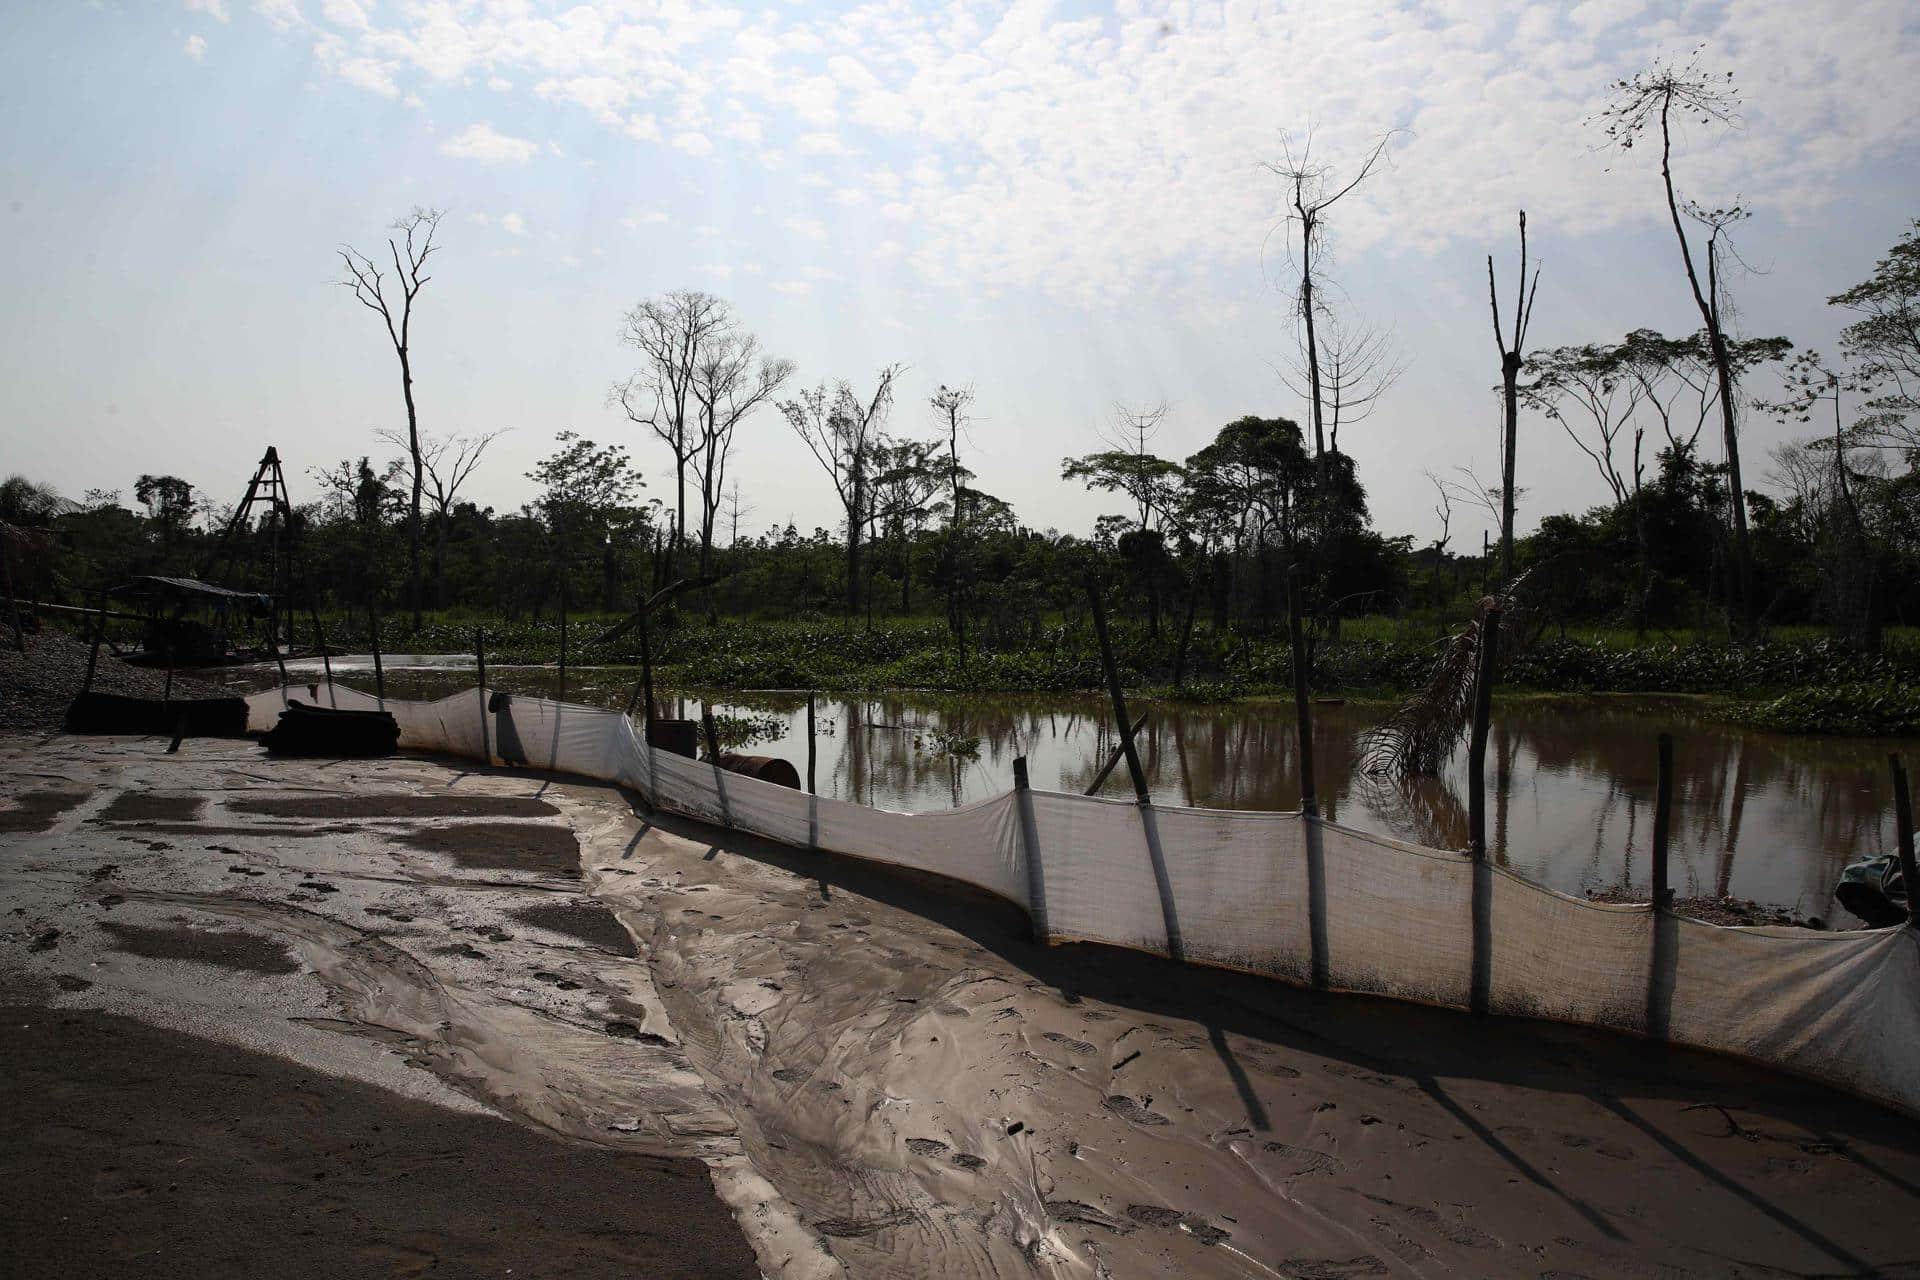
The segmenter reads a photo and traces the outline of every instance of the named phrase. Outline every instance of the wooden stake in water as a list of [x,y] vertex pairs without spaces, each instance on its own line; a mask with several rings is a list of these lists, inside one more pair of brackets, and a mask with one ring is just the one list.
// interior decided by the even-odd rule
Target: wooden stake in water
[[1087,583],[1087,592],[1093,616],[1099,648],[1124,753],[1138,802],[1144,805],[1150,803],[1148,785],[1130,730],[1131,723],[1128,714],[1110,639],[1103,604],[1097,586],[1090,578]]
[[1909,924],[1920,928],[1920,870],[1916,870],[1916,859],[1913,815],[1907,775],[1898,753],[1889,755],[1895,812],[1898,855],[1909,904]]
[[482,628],[476,628],[475,635],[477,674],[478,687],[484,694],[487,684],[486,668],[484,652],[484,633]]
[[1661,912],[1668,910],[1671,898],[1670,888],[1669,853],[1673,775],[1673,740],[1669,733],[1660,733],[1657,740],[1657,776],[1652,851],[1651,882],[1654,911]]

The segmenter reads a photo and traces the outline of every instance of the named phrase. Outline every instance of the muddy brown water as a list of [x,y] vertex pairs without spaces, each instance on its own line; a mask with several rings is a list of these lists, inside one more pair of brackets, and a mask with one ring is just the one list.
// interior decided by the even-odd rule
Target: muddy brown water
[[[1831,888],[1847,862],[1891,850],[1894,837],[1886,757],[1891,750],[1920,757],[1920,740],[1798,737],[1745,730],[1713,719],[1699,701],[1682,697],[1569,695],[1498,700],[1488,744],[1489,841],[1495,860],[1562,892],[1647,889],[1658,732],[1676,735],[1672,886],[1681,897],[1728,894],[1845,925],[1857,923],[1831,900]],[[1014,758],[1027,755],[1034,787],[1085,791],[1116,743],[1109,703],[1093,696],[887,694],[864,697],[821,694],[816,700],[815,771],[819,793],[884,808],[924,812],[987,798],[1010,788]],[[1229,809],[1284,810],[1299,807],[1298,739],[1291,705],[1275,702],[1199,705],[1140,702],[1132,711],[1150,713],[1139,744],[1150,793],[1158,803]],[[1382,783],[1361,768],[1360,738],[1391,709],[1375,703],[1318,703],[1314,709],[1317,782],[1324,814],[1344,824],[1441,848],[1466,845],[1465,743],[1436,777],[1409,786]],[[708,692],[715,713],[750,718],[760,731],[735,748],[785,758],[807,775],[805,695],[786,692]],[[470,658],[388,658],[387,689],[395,697],[436,698],[472,685]],[[568,701],[624,708],[638,673],[627,667],[570,670]],[[489,667],[489,684],[519,694],[554,696],[558,675],[552,667]],[[341,684],[373,690],[371,663],[363,659],[335,659]],[[698,718],[703,701],[697,692],[662,692],[664,714]],[[273,669],[241,668],[218,674],[249,690],[275,684]],[[945,750],[948,733],[978,739],[976,755],[956,757]],[[1101,793],[1124,796],[1131,788],[1124,763],[1107,778]],[[319,677],[316,664],[288,665],[295,679]]]

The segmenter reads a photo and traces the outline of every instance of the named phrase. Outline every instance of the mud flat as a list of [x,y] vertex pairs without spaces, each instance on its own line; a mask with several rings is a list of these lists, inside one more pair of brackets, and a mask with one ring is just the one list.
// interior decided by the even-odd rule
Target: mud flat
[[[355,1259],[352,1242],[382,1239],[431,1255],[443,1269],[500,1271],[518,1258],[475,1206],[506,1199],[555,1235],[534,1273],[770,1276],[1896,1275],[1916,1259],[1920,1124],[1832,1090],[1629,1038],[1353,998],[1092,947],[1034,948],[1012,908],[949,885],[675,819],[647,816],[611,787],[426,760],[283,764],[242,743],[60,738],[46,748],[0,747],[0,1001],[9,1004],[8,1086],[114,1122],[13,1104],[4,1128],[9,1225],[33,1209],[37,1178],[101,1218],[36,1254],[33,1238],[5,1241],[47,1271],[167,1274],[144,1247],[221,1263],[220,1196],[258,1196],[237,1246],[295,1257],[323,1237],[336,1271],[401,1269],[418,1256]],[[185,1072],[291,1073],[371,1126],[375,1103],[417,1115],[375,1132],[356,1120],[313,1125],[325,1153],[257,1156],[229,1136],[279,1120],[291,1086],[149,1106],[102,1040],[123,1039]],[[424,1245],[393,1226],[377,1195],[382,1179],[446,1177],[441,1200],[411,1203],[407,1223],[441,1221]],[[173,1205],[116,1236],[96,1195],[124,1184]],[[164,1172],[99,1147],[144,1144],[186,1164]],[[127,794],[202,797],[195,822]],[[365,1180],[367,1204],[331,1212],[336,1178]],[[245,1158],[288,1171],[254,1192],[236,1171]],[[480,1175],[564,1186],[550,1202]]]

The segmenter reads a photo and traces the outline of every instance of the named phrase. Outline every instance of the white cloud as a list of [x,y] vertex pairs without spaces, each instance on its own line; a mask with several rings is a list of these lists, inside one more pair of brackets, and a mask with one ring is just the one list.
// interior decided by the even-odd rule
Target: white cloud
[[207,41],[201,36],[196,34],[187,39],[183,47],[183,51],[191,60],[198,62],[202,60],[207,48]]
[[365,31],[370,29],[370,20],[364,7],[356,0],[323,0],[320,10],[324,19],[338,27],[354,31]]
[[638,210],[620,220],[622,225],[631,231],[637,231],[643,226],[667,224],[670,220],[666,212],[656,209]]
[[787,220],[783,225],[790,231],[799,236],[816,241],[827,239],[828,232],[825,223],[818,219],[810,219],[796,218]]
[[512,235],[519,236],[525,234],[526,227],[524,219],[516,212],[509,212],[498,218],[501,229]]
[[[1277,153],[1281,130],[1320,122],[1316,154],[1348,165],[1383,129],[1403,128],[1388,171],[1343,203],[1332,228],[1336,253],[1383,245],[1427,255],[1480,240],[1523,202],[1540,223],[1572,236],[1655,219],[1639,155],[1612,174],[1584,124],[1612,79],[1663,53],[1705,42],[1712,65],[1732,68],[1748,92],[1745,130],[1687,143],[1687,186],[1712,201],[1742,190],[1799,217],[1836,198],[1839,177],[1910,144],[1911,84],[1920,83],[1920,20],[1911,0],[1847,0],[1844,19],[1810,24],[1797,0],[1727,0],[1679,6],[1600,0],[1545,7],[1516,0],[1363,0],[1320,6],[1252,0],[1219,7],[1125,0],[1115,13],[1089,17],[1038,2],[943,11],[869,0],[835,11],[795,5],[752,10],[580,0],[554,11],[521,3],[315,1],[316,58],[349,83],[391,97],[481,83],[535,85],[546,102],[634,141],[700,155],[738,143],[742,161],[775,171],[799,155],[888,154],[887,180],[863,184],[890,219],[917,221],[913,264],[931,280],[1106,298],[1256,259],[1280,211],[1277,183],[1258,166]],[[518,162],[532,144],[469,132],[451,144]],[[289,0],[267,0],[286,24],[300,21]],[[225,14],[228,0],[193,0],[199,11]]]
[[490,123],[481,122],[470,125],[461,133],[443,143],[440,149],[443,154],[456,158],[469,159],[485,163],[525,163],[539,150],[535,142],[502,134],[494,130]]
[[185,7],[188,12],[202,13],[221,23],[230,22],[230,14],[225,0],[185,0]]
[[811,283],[803,280],[779,280],[771,283],[771,288],[782,294],[792,296],[799,296],[807,294],[811,289]]
[[304,21],[298,8],[297,0],[254,0],[253,9],[276,28],[283,31],[302,25]]
[[846,149],[837,134],[825,132],[810,132],[800,136],[796,145],[800,154],[817,155],[841,155],[846,153]]

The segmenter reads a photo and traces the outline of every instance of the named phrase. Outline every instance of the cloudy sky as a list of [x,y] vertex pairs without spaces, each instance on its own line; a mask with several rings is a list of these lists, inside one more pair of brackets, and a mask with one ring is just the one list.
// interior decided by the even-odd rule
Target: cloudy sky
[[[630,444],[655,497],[669,490],[667,457],[604,405],[607,386],[632,371],[618,319],[636,299],[682,286],[718,292],[809,383],[909,365],[892,424],[902,434],[932,433],[927,398],[940,383],[972,382],[979,396],[969,464],[1032,525],[1082,532],[1115,502],[1059,482],[1059,458],[1095,449],[1114,402],[1170,404],[1160,451],[1184,457],[1233,416],[1307,414],[1275,372],[1293,349],[1279,185],[1262,165],[1310,129],[1320,156],[1349,163],[1391,129],[1390,165],[1333,215],[1329,267],[1343,315],[1390,329],[1407,371],[1372,419],[1345,432],[1384,531],[1432,535],[1431,471],[1495,470],[1497,363],[1485,301],[1485,254],[1512,272],[1514,210],[1525,206],[1542,278],[1533,346],[1603,340],[1644,324],[1680,333],[1696,328],[1649,157],[1606,154],[1586,119],[1614,79],[1665,53],[1733,71],[1746,100],[1737,131],[1687,134],[1675,158],[1684,191],[1714,205],[1742,196],[1755,210],[1738,243],[1752,273],[1735,282],[1741,327],[1830,349],[1841,319],[1822,300],[1863,277],[1920,208],[1920,7],[1908,0],[1520,3],[1442,0],[1195,4],[766,5],[502,0],[17,0],[0,10],[0,141],[6,185],[0,256],[0,465],[78,493],[169,470],[232,502],[267,442],[299,472],[374,450],[374,431],[403,423],[394,361],[374,318],[331,282],[341,241],[374,248],[389,221],[415,204],[446,208],[441,253],[414,322],[422,424],[435,434],[509,429],[472,486],[474,498],[510,508],[531,495],[524,473],[561,429]],[[752,525],[832,523],[832,491],[775,413],[744,429],[740,473]],[[1601,481],[1551,422],[1523,426],[1523,521],[1602,498]],[[1749,474],[1786,429],[1750,414]],[[1461,518],[1455,543],[1478,542],[1482,518]]]

